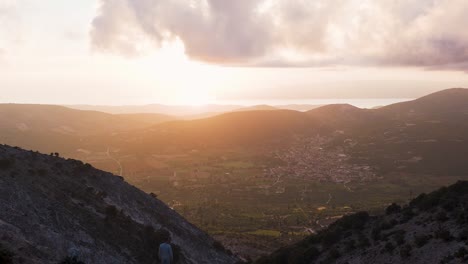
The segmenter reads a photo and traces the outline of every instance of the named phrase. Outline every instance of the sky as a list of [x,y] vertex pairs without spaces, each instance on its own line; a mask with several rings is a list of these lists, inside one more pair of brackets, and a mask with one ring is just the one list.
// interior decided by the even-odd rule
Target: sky
[[331,98],[414,98],[442,89],[454,87],[468,87],[468,31],[463,28],[468,24],[468,1],[462,0],[200,0],[86,0],[74,1],[52,0],[0,0],[0,103],[98,104],[105,105],[128,105],[158,103],[173,104],[197,104],[245,100],[287,100]]

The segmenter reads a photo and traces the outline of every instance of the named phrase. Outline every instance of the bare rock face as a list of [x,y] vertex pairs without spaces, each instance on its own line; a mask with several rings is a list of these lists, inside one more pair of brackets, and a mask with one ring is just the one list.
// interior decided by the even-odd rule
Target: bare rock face
[[8,146],[0,145],[0,262],[25,263],[59,263],[69,256],[86,263],[158,263],[157,258],[158,247],[167,232],[171,235],[177,263],[235,263],[238,259],[231,255],[209,236],[188,222],[182,217],[159,200],[126,183],[123,178],[95,169],[89,165],[75,160],[68,160]]

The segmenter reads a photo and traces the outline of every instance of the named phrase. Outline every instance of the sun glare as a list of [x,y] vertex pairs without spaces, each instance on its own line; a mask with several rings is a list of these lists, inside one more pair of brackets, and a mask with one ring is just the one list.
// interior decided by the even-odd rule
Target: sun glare
[[191,60],[186,56],[184,44],[179,38],[174,41],[164,43],[161,48],[147,56],[138,60],[138,68],[143,72],[154,77],[158,82],[158,86],[153,89],[161,89],[157,92],[164,92],[166,95],[166,102],[173,104],[177,104],[195,106],[199,106],[213,103],[216,99],[213,92],[221,83],[227,81],[218,75],[213,74],[220,66],[209,65]]
[[177,101],[175,101],[176,104],[192,106],[201,106],[210,104],[215,102],[216,98],[205,93],[199,93],[201,92],[195,89],[191,89],[193,90],[188,90],[181,93]]

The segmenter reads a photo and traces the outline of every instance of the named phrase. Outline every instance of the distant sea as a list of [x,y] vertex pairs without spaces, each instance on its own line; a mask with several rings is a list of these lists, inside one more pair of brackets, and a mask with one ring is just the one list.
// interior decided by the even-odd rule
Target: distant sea
[[280,99],[276,100],[272,99],[244,100],[234,100],[218,101],[217,104],[228,105],[241,105],[245,106],[264,105],[278,106],[291,105],[318,105],[341,104],[349,104],[361,108],[371,108],[388,105],[401,102],[415,100],[412,98],[363,98],[361,99],[355,98],[351,99],[285,99]]

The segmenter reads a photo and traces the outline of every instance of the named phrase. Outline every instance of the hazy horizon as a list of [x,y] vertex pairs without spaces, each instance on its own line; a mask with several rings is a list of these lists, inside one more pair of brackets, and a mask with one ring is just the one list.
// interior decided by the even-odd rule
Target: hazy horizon
[[[85,110],[95,110],[104,112],[115,113],[112,111],[106,111],[106,108],[115,109],[122,109],[118,112],[125,113],[138,113],[138,110],[146,107],[157,106],[173,108],[187,108],[187,111],[191,109],[196,113],[203,113],[204,110],[209,111],[214,107],[232,107],[234,111],[236,107],[240,109],[244,108],[263,106],[268,106],[286,109],[290,108],[295,110],[304,111],[310,110],[310,107],[318,106],[322,106],[334,104],[349,104],[361,108],[374,108],[417,99],[418,98],[328,98],[326,99],[261,99],[239,100],[231,100],[211,101],[200,104],[154,103],[144,104],[124,104],[120,105],[104,104],[67,104],[33,103],[9,102],[0,102],[0,104],[51,105],[56,105]],[[142,113],[156,113],[158,111],[143,111]],[[299,107],[304,105],[304,110]],[[127,108],[133,109],[129,111]]]
[[59,104],[66,106],[92,106],[115,107],[132,107],[156,105],[167,106],[196,107],[218,106],[235,106],[248,107],[265,105],[272,106],[304,105],[309,105],[313,106],[333,104],[350,104],[357,107],[366,108],[387,105],[417,99],[415,98],[320,98],[316,99],[312,98],[309,99],[305,98],[303,99],[260,99],[238,100],[216,100],[201,104],[191,104],[161,103],[157,102],[149,104],[138,104],[134,105],[130,104],[117,105],[105,104]]

